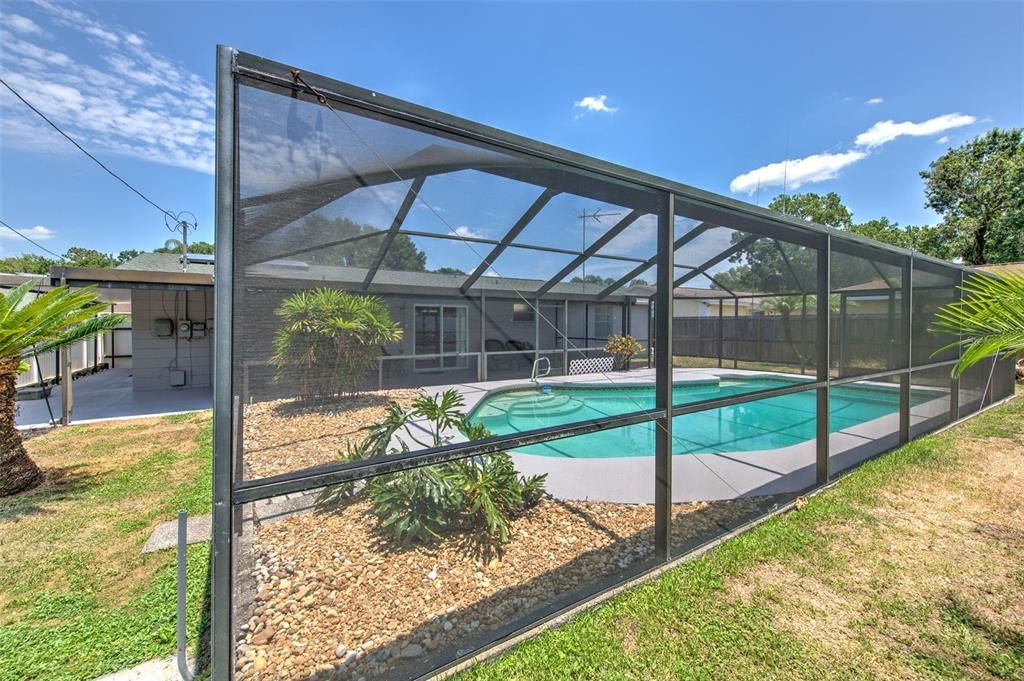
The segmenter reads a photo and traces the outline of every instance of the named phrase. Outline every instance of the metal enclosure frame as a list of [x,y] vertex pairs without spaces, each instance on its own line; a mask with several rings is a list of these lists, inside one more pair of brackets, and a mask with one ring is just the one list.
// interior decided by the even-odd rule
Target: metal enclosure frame
[[[327,98],[383,119],[395,119],[450,139],[466,139],[518,155],[540,159],[601,180],[645,189],[656,199],[658,252],[618,282],[593,295],[597,303],[637,274],[656,265],[658,285],[653,301],[656,396],[655,408],[559,426],[401,454],[383,460],[333,464],[254,480],[240,480],[240,412],[233,377],[233,298],[236,198],[238,191],[238,78],[309,93],[297,85],[288,66],[221,46],[217,48],[216,227],[214,410],[212,593],[212,678],[222,681],[233,677],[233,585],[235,545],[241,540],[243,507],[247,504],[285,494],[503,450],[638,423],[655,423],[655,553],[660,565],[677,557],[671,544],[672,462],[671,434],[673,417],[810,390],[816,391],[816,487],[834,479],[829,468],[829,390],[834,386],[881,377],[900,376],[900,442],[909,440],[910,373],[953,366],[955,359],[914,366],[909,346],[913,337],[911,289],[915,262],[932,261],[950,270],[971,271],[967,268],[881,244],[678,183],[528,139],[313,74],[301,76]],[[800,293],[817,295],[815,380],[690,404],[672,404],[672,323],[675,286],[704,272],[755,238],[784,239],[817,251],[815,290]],[[908,344],[906,359],[896,367],[856,376],[831,376],[831,252],[838,243],[870,254],[887,253],[905,258],[901,303]],[[708,224],[728,224],[756,235],[677,277],[674,253],[699,234]],[[480,240],[492,245],[492,254],[461,285],[463,295],[471,291],[494,254],[502,251],[558,191],[547,189],[501,240]],[[361,287],[368,288],[401,224],[416,189],[408,193]],[[680,240],[675,238],[673,226],[680,209],[702,222]],[[573,268],[567,266],[534,294],[534,304]],[[600,245],[574,253],[573,266],[595,255]],[[957,381],[951,381],[951,417],[961,416],[957,404]],[[451,661],[449,667],[480,653],[477,649]],[[539,615],[535,624],[557,615],[561,609]],[[624,226],[636,219],[635,211],[620,221]],[[568,307],[568,299],[554,291],[553,297]],[[794,274],[800,289],[807,285]],[[720,365],[722,343],[718,338]]]

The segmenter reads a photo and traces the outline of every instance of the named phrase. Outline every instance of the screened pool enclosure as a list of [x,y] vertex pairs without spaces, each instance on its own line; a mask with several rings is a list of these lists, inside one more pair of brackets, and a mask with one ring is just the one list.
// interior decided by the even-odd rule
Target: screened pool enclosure
[[957,299],[965,268],[861,239],[717,195],[543,144],[230,49],[218,48],[216,329],[212,655],[214,679],[407,679],[433,675],[762,517],[865,460],[1007,397],[1013,390],[1013,364],[992,358],[955,381],[949,374],[958,352],[927,329],[938,307]]

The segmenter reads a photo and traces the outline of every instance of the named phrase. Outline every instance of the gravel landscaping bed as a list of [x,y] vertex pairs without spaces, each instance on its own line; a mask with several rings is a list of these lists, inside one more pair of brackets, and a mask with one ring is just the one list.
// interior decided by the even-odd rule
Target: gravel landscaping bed
[[[257,527],[253,547],[255,562],[251,575],[256,590],[251,617],[241,618],[236,663],[239,679],[362,679],[412,677],[494,638],[496,631],[552,602],[570,596],[572,592],[623,573],[650,558],[653,551],[653,506],[558,500],[548,497],[515,522],[513,537],[497,552],[474,535],[452,535],[432,546],[396,546],[381,534],[367,501],[358,501],[333,511],[304,513]],[[733,524],[765,508],[775,498],[761,497],[718,502],[675,505],[673,532],[675,547]]]
[[245,405],[243,424],[245,461],[249,478],[265,477],[337,461],[349,443],[355,443],[365,437],[361,430],[382,420],[389,402],[395,402],[407,409],[420,392],[416,389],[397,389],[363,393],[326,402],[309,403],[292,399],[273,400]]

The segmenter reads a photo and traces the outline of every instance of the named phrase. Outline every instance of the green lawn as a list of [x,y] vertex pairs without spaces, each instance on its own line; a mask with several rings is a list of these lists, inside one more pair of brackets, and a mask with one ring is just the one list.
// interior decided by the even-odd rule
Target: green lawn
[[1024,400],[1018,400],[942,434],[922,438],[857,470],[834,488],[812,498],[799,510],[774,518],[714,550],[526,642],[500,657],[464,672],[459,678],[470,680],[559,679],[966,679],[1024,679]]
[[[210,512],[211,425],[209,412],[168,418],[68,427],[31,440],[26,447],[48,475],[45,483],[35,491],[0,501],[0,668],[0,681],[87,679],[173,653],[175,645],[175,551],[170,549],[144,555],[138,553],[151,531],[160,522],[173,519],[180,507],[196,515]],[[189,633],[194,641],[200,628],[207,581],[209,547],[204,542],[189,549]]]
[[[1024,679],[1024,401],[1016,401],[937,436],[922,438],[865,466],[793,512],[778,517],[669,572],[515,648],[506,655],[462,673],[464,679],[819,679],[823,678]],[[183,507],[196,514],[209,512],[211,421],[206,414],[66,428],[28,442],[31,453],[47,470],[48,480],[39,490],[0,503],[0,679],[85,679],[173,653],[174,646],[174,551],[138,554],[153,527]],[[190,636],[197,640],[207,576],[208,545],[190,548]]]

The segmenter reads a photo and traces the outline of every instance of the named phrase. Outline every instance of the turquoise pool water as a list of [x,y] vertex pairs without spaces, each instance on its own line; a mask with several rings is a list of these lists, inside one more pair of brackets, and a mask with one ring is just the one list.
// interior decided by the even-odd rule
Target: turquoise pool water
[[[813,440],[816,430],[816,398],[814,389],[673,418],[673,454],[750,451],[775,449]],[[497,392],[485,398],[470,414],[471,420],[482,423],[498,436],[641,410],[654,407],[654,386],[599,387],[554,385],[548,393],[535,388]],[[520,448],[515,451],[541,455],[577,458],[597,458],[652,455],[654,451],[654,423],[643,423]],[[848,385],[831,388],[830,428],[833,433],[898,411],[898,391],[896,387]],[[800,381],[781,378],[724,378],[719,382],[678,384],[673,389],[673,404],[682,404],[789,385]],[[911,399],[914,405],[931,399],[928,395],[916,390]]]

